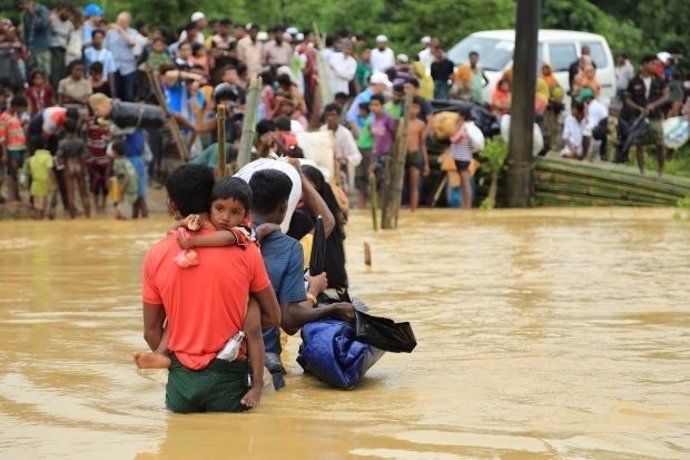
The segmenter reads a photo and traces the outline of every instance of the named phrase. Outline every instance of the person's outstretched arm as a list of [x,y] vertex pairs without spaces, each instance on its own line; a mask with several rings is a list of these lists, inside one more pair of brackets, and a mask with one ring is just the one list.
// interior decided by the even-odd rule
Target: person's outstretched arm
[[354,319],[354,305],[347,303],[339,303],[322,306],[315,308],[309,308],[297,303],[289,303],[283,309],[283,315],[281,327],[287,334],[292,335],[296,334],[303,325],[307,323],[326,318],[335,318],[347,322],[352,322]]

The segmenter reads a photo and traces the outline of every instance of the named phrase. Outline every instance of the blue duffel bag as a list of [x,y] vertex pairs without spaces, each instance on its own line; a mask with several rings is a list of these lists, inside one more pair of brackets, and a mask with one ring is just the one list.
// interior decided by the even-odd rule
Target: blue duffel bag
[[306,324],[302,327],[301,336],[303,342],[299,349],[297,361],[305,371],[312,374],[322,381],[336,388],[345,389],[351,389],[358,385],[365,374],[381,357],[385,352],[375,347],[356,340],[356,330],[352,325],[333,319],[327,319]]

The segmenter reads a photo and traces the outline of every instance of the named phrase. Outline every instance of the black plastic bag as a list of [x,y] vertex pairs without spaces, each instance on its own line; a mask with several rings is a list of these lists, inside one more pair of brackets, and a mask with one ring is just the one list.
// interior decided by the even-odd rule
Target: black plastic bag
[[356,339],[385,351],[400,353],[401,352],[409,353],[413,351],[417,344],[416,339],[409,322],[397,323],[387,318],[373,316],[363,312],[355,307],[355,323]]

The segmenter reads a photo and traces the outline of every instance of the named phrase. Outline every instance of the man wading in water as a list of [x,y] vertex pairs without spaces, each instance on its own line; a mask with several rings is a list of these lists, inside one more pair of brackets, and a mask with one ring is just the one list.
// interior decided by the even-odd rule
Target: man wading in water
[[[243,328],[250,293],[262,307],[263,327],[277,326],[281,320],[278,305],[258,248],[250,244],[245,250],[235,246],[198,248],[203,263],[189,270],[182,269],[173,261],[181,249],[175,235],[169,235],[150,249],[145,261],[143,273],[143,303],[144,337],[151,350],[156,350],[160,344],[166,317],[169,336],[168,348],[171,362],[166,389],[166,407],[173,412],[185,413],[200,412],[238,412],[248,409],[241,403],[248,391],[248,376],[250,368],[246,360],[225,361],[215,357],[227,341]],[[167,180],[168,202],[171,211],[184,217],[198,213],[206,220],[215,180],[210,169],[200,165],[184,165],[174,171]],[[265,311],[262,306],[274,306],[273,311]],[[199,234],[210,233],[214,230],[201,229]]]

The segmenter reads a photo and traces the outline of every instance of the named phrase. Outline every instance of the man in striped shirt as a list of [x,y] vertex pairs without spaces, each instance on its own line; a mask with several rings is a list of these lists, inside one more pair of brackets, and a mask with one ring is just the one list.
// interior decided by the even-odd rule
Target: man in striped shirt
[[468,114],[464,111],[460,111],[458,121],[457,133],[450,138],[451,143],[450,148],[451,154],[455,162],[457,170],[460,175],[462,187],[462,205],[463,209],[471,209],[472,205],[472,191],[470,182],[471,176],[469,169],[473,154],[472,145],[467,130]]

